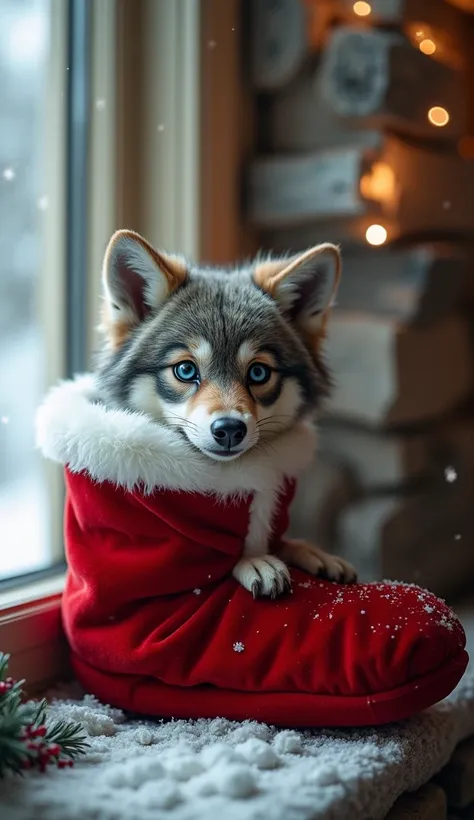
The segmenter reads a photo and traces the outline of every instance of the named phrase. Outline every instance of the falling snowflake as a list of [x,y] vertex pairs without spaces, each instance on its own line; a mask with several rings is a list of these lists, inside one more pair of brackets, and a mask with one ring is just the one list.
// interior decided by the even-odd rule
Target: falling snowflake
[[238,653],[242,653],[244,651],[245,647],[243,643],[239,641],[233,644],[233,650]]
[[157,130],[160,132],[163,132],[165,128],[164,124],[160,124],[157,126]]
[[214,49],[216,46],[216,42],[215,40],[211,40],[208,42],[208,46],[210,49]]
[[7,424],[9,423],[9,417],[5,416],[2,416],[1,419],[1,423],[6,425]]
[[457,480],[457,472],[453,466],[449,466],[447,467],[446,467],[444,472],[445,478],[447,482],[452,483]]
[[16,175],[14,170],[10,167],[4,169],[3,174],[3,178],[7,181],[12,181],[15,177]]
[[201,590],[200,588],[196,588],[193,590],[193,594],[197,596],[201,594]]
[[444,201],[443,204],[443,208],[446,209],[450,209],[451,207],[451,202],[447,201]]
[[47,196],[43,196],[38,199],[37,204],[38,209],[42,211],[46,211],[48,207],[49,203],[48,198]]
[[461,534],[457,533],[454,537],[457,541],[461,539]]
[[96,100],[95,106],[97,111],[102,111],[104,110],[106,106],[106,102],[104,98],[100,98]]
[[365,610],[361,610],[360,612],[363,616],[364,614],[365,616],[366,612]]

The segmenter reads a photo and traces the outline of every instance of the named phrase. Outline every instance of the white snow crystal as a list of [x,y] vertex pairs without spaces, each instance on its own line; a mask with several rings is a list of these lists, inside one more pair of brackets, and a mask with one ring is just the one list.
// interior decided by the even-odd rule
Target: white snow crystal
[[460,535],[462,534],[457,533],[457,535],[456,533],[454,537],[455,539],[456,540],[460,540],[462,536]]
[[331,786],[340,783],[341,779],[340,775],[337,769],[333,767],[325,767],[327,768],[318,769],[311,778],[311,782],[318,785],[323,786]]
[[208,42],[208,46],[210,49],[214,49],[216,46],[216,42],[215,40],[211,40]]
[[163,132],[165,127],[163,124],[159,124],[157,128],[157,129],[159,132]]
[[194,777],[203,773],[204,771],[204,767],[196,755],[184,755],[176,754],[166,761],[166,767],[168,774],[178,781],[187,781]]
[[245,649],[245,647],[243,643],[239,641],[238,641],[233,644],[233,650],[238,653],[242,653]]
[[15,177],[16,176],[15,172],[12,167],[8,167],[4,169],[3,174],[3,178],[7,181],[12,181]]
[[153,741],[153,737],[150,731],[143,728],[141,728],[136,731],[135,737],[138,743],[145,746],[151,745]]
[[231,747],[224,743],[217,743],[206,747],[201,752],[200,757],[206,768],[212,768],[215,764],[223,762],[243,762],[244,759]]
[[254,775],[248,766],[237,764],[223,764],[220,766],[216,766],[213,771],[213,777],[216,788],[220,794],[235,798],[246,798],[256,791],[256,784]]
[[186,784],[186,792],[192,795],[203,797],[208,797],[217,793],[217,788],[215,783],[212,778],[211,774],[205,773],[206,774],[199,775],[195,777]]
[[106,106],[106,102],[104,98],[100,98],[96,100],[95,106],[97,111],[102,111],[104,110]]
[[9,423],[9,417],[5,416],[2,416],[1,419],[1,423],[5,425]]
[[276,735],[273,741],[273,746],[279,754],[301,754],[303,750],[301,736],[296,731],[290,730],[283,730]]
[[116,788],[128,788],[137,789],[145,783],[166,777],[163,765],[156,757],[147,757],[132,758],[124,763],[118,764],[109,768],[104,772],[103,781],[106,785]]
[[[151,782],[147,782],[142,785],[134,795],[133,804],[137,802],[145,808],[155,809],[171,809],[182,801],[182,796],[177,786],[173,782],[164,780],[157,783]],[[136,816],[135,810],[129,816]]]
[[424,611],[425,611],[429,614],[433,613],[435,608],[429,605],[425,605],[424,607]]
[[280,760],[278,756],[269,744],[262,740],[255,738],[249,738],[244,743],[240,744],[236,747],[236,751],[242,755],[248,762],[255,765],[260,769],[271,769],[275,768],[280,764]]
[[43,196],[38,199],[37,204],[38,209],[42,211],[46,211],[48,207],[49,203],[48,197],[47,196]]
[[449,467],[446,467],[444,472],[446,481],[450,483],[453,483],[457,478],[457,473],[456,469],[452,466],[447,466]]
[[201,594],[201,590],[200,588],[196,588],[193,590],[193,594],[197,596],[199,596]]

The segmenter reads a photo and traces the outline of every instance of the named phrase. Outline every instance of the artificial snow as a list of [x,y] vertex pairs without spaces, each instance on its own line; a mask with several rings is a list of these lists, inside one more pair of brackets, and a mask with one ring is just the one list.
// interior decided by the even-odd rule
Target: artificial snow
[[378,728],[357,729],[281,730],[255,721],[233,722],[220,718],[192,721],[178,720],[166,721],[126,720],[122,711],[103,705],[90,695],[80,698],[74,688],[68,693],[71,698],[52,702],[50,719],[70,719],[82,722],[90,747],[86,755],[71,770],[27,773],[23,778],[8,777],[0,782],[0,805],[7,820],[117,820],[162,820],[263,820],[382,820],[399,795],[422,786],[448,761],[456,744],[474,733],[474,664],[448,699],[404,723]]

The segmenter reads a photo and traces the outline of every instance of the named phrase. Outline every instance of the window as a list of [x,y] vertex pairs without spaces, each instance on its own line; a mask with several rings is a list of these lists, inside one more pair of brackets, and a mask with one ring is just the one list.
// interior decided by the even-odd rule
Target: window
[[[42,302],[46,225],[50,205],[44,157],[48,141],[46,110],[51,11],[49,0],[3,0],[0,9],[0,68],[2,79],[0,86],[0,430],[0,520],[1,524],[0,579],[43,568],[52,562],[49,491],[43,464],[34,447],[34,413],[44,389],[48,351]],[[51,305],[51,321],[57,321],[53,314],[55,306]]]

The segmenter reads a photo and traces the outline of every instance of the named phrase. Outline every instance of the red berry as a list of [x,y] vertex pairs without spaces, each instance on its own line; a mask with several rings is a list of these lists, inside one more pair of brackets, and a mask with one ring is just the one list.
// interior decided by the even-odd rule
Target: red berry
[[71,759],[67,761],[67,764],[71,769],[74,765],[74,761]]
[[4,681],[0,681],[0,694],[4,694],[9,688],[6,682]]
[[47,727],[43,725],[41,725],[33,730],[36,737],[44,737],[47,733]]
[[26,759],[22,761],[21,766],[22,769],[31,769],[33,765],[33,762],[28,758],[26,758]]
[[68,761],[63,759],[61,759],[57,761],[57,767],[60,769],[64,769],[67,765],[68,767]]
[[50,756],[57,756],[60,754],[61,750],[60,746],[58,744],[54,743],[47,748],[47,750]]
[[32,741],[31,741],[27,743],[26,748],[31,751],[37,751],[39,747],[40,746],[36,743]]
[[10,676],[5,679],[5,683],[10,686],[12,686],[17,682]]

